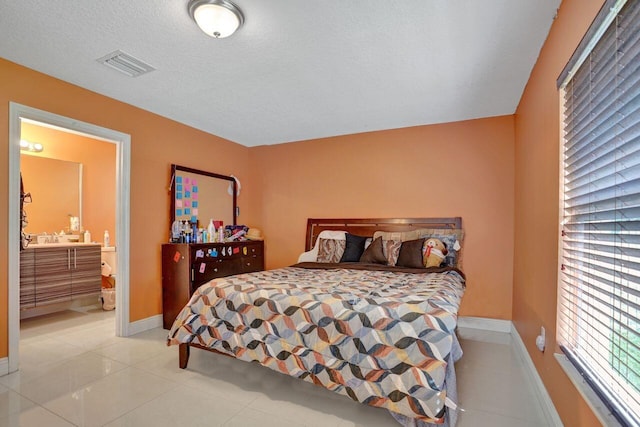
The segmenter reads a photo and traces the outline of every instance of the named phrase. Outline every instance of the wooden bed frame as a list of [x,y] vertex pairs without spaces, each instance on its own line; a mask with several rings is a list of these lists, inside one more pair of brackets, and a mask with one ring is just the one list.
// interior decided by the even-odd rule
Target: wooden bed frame
[[311,250],[319,234],[325,230],[339,230],[362,236],[372,237],[375,231],[399,232],[410,231],[423,228],[434,228],[461,229],[462,223],[461,217],[444,217],[442,218],[379,218],[357,219],[324,219],[308,218],[307,225],[305,251]]
[[[309,218],[307,223],[305,251],[311,250],[320,232],[327,230],[337,230],[344,231],[361,236],[372,237],[375,231],[399,232],[408,231],[424,228],[462,229],[462,221],[461,217],[442,217],[440,218],[387,218],[347,219],[343,218],[337,219],[325,219]],[[190,352],[190,347],[194,347],[229,357],[233,356],[194,343],[188,344],[184,343],[179,345],[179,367],[183,369],[187,368]]]

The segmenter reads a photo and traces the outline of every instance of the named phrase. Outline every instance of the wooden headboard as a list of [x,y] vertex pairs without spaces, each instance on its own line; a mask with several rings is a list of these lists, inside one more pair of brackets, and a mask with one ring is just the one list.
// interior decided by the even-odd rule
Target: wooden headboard
[[392,231],[396,232],[409,231],[424,228],[440,228],[461,229],[462,220],[461,217],[452,217],[448,218],[377,218],[355,219],[325,219],[309,218],[307,223],[305,251],[311,250],[320,232],[327,230],[341,230],[357,235],[371,237],[375,231]]

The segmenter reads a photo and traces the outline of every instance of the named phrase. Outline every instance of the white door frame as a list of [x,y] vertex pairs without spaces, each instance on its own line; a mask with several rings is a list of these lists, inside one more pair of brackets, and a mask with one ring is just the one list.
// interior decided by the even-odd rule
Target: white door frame
[[15,103],[10,101],[9,135],[8,248],[8,361],[9,372],[17,371],[19,364],[19,347],[20,325],[19,271],[20,259],[19,250],[20,240],[19,236],[20,224],[19,202],[20,174],[20,150],[19,143],[21,131],[21,119],[27,119],[68,129],[79,133],[104,139],[116,144],[116,216],[117,266],[116,281],[117,285],[116,298],[116,320],[115,331],[117,336],[128,336],[130,331],[129,310],[129,287],[130,199],[130,167],[131,137],[127,134]]

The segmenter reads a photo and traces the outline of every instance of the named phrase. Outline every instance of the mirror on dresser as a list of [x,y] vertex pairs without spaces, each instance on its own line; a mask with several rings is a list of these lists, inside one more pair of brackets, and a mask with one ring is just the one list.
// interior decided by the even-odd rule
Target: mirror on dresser
[[[24,230],[27,234],[37,234],[58,232],[64,230],[66,234],[70,231],[76,234],[82,229],[82,181],[83,165],[80,163],[26,154],[22,153],[21,158],[21,171],[25,192],[31,194],[31,203],[25,203],[24,208],[28,222]],[[70,230],[70,216],[78,218],[77,225],[73,225],[77,230]]]
[[[168,330],[178,314],[198,287],[212,280],[237,274],[255,272],[264,270],[264,241],[224,239],[200,243],[180,240],[162,244],[162,279],[163,327]],[[237,225],[236,212],[237,182],[234,177],[204,171],[172,164],[170,185],[171,197],[170,217],[172,225],[175,220],[186,220],[192,223],[197,221],[199,227],[206,228],[210,219],[221,221],[226,225]],[[170,240],[173,234],[169,231]]]
[[236,225],[236,181],[233,177],[173,164],[171,164],[171,193],[170,224],[177,220],[182,221],[186,220],[192,223],[197,221],[199,227],[207,227],[210,219],[222,221],[224,225]]

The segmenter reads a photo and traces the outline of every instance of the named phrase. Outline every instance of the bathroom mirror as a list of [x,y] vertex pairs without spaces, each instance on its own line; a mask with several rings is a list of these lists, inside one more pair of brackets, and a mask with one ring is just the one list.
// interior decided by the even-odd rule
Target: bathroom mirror
[[176,220],[187,220],[191,222],[197,221],[199,227],[206,228],[210,220],[223,221],[223,225],[236,225],[236,201],[237,195],[236,180],[232,177],[173,164],[171,168],[171,183],[170,188],[171,192],[170,225]]
[[82,228],[82,175],[83,165],[79,163],[37,156],[25,154],[21,154],[21,163],[20,167],[24,186],[24,191],[31,194],[31,203],[24,203],[24,209],[27,215],[28,224],[25,228],[25,233],[36,234],[59,232],[63,230],[67,233],[79,234],[79,231],[70,230],[70,216],[74,216],[79,218],[78,230]]

